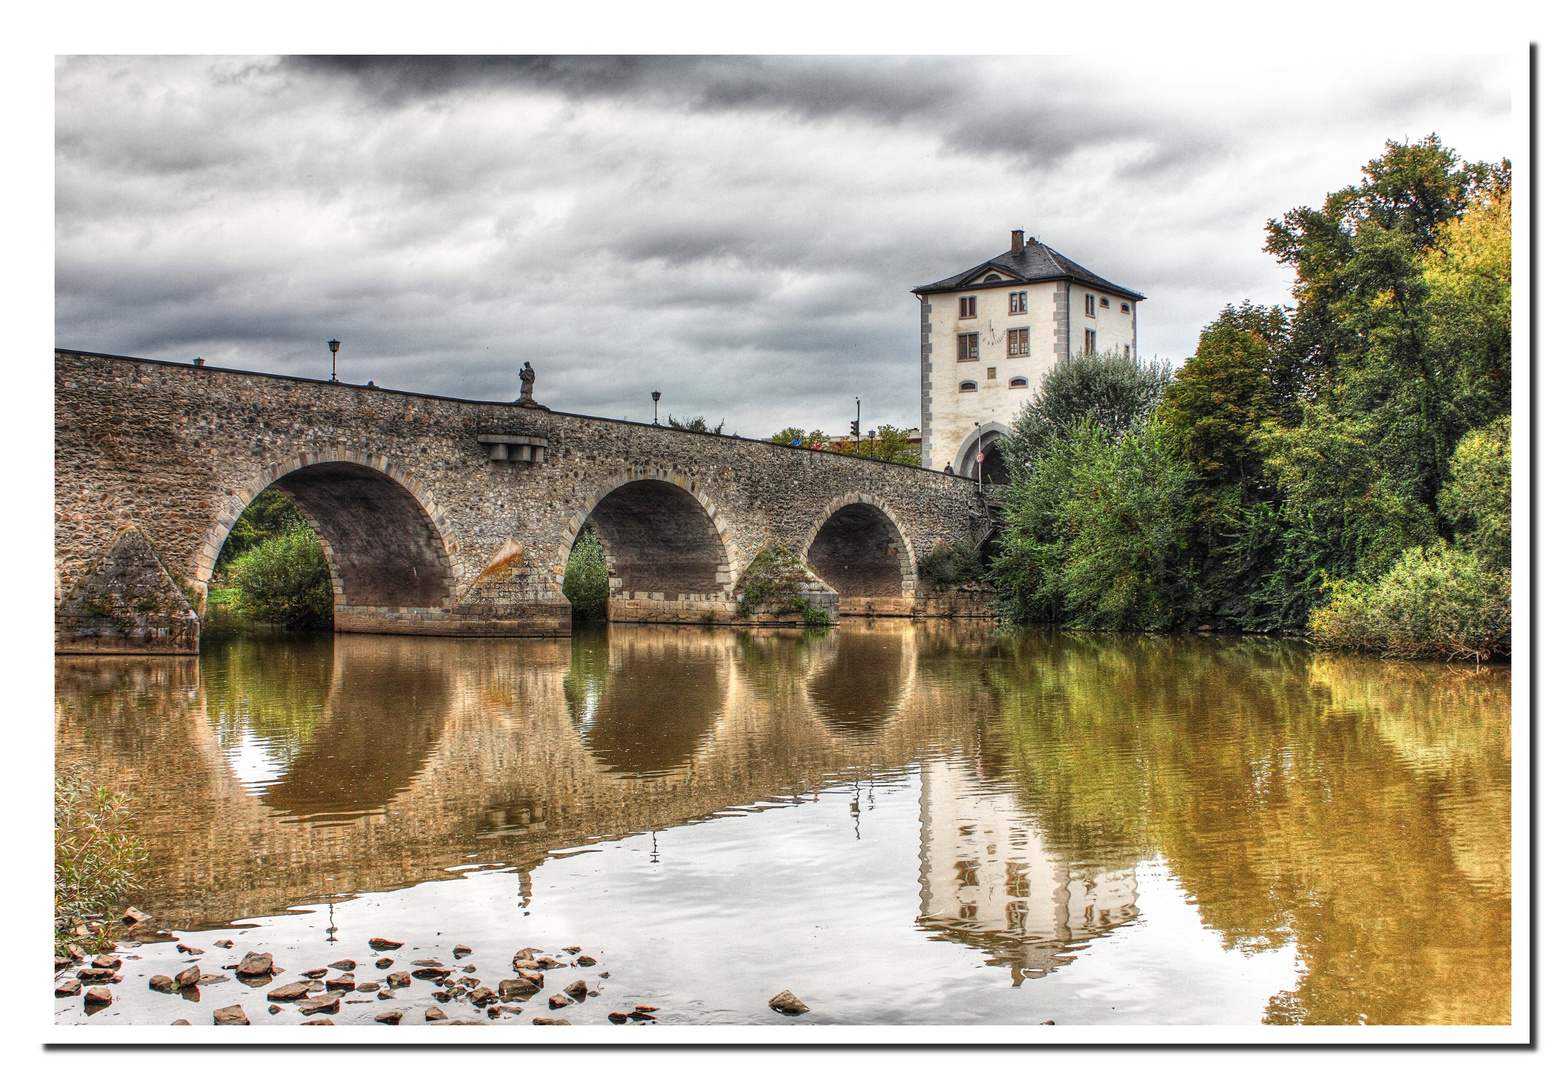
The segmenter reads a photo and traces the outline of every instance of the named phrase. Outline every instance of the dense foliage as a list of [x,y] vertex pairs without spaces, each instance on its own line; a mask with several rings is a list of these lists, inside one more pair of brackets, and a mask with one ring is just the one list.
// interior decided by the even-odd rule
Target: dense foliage
[[[81,765],[63,766],[56,773],[54,789],[54,896],[57,936],[70,936],[75,927],[92,922],[111,923],[117,906],[138,888],[138,872],[147,860],[144,847],[132,830],[128,795],[90,782]],[[88,943],[101,943],[108,935],[100,930]]]
[[1089,628],[1166,629],[1200,625],[1263,631],[1313,631],[1321,641],[1408,655],[1483,655],[1510,651],[1510,166],[1465,163],[1432,135],[1413,144],[1388,143],[1385,154],[1365,167],[1362,183],[1329,194],[1321,209],[1298,208],[1267,226],[1266,249],[1297,273],[1292,308],[1230,305],[1204,330],[1195,353],[1177,372],[1121,357],[1076,356],[1048,374],[1003,449],[1014,481],[1004,500],[1009,522],[993,574],[1011,616]]
[[804,562],[799,556],[780,545],[771,543],[763,546],[739,579],[736,590],[740,597],[736,613],[745,618],[764,608],[774,614],[795,613],[808,625],[826,625],[831,621],[828,613],[812,606],[803,594],[814,583]]
[[562,590],[572,605],[574,619],[586,621],[601,621],[606,620],[610,575],[604,551],[595,529],[590,522],[584,524],[574,543],[566,565]]
[[920,448],[911,441],[918,431],[912,428],[901,428],[889,424],[868,430],[862,438],[828,436],[819,428],[807,433],[800,427],[787,427],[771,436],[770,442],[787,445],[797,442],[801,447],[915,466],[921,463]]
[[703,415],[698,415],[686,418],[682,420],[671,415],[667,422],[668,426],[680,430],[708,433],[722,435],[726,420],[720,420],[715,427],[709,427]]
[[214,567],[214,575],[225,575],[232,561],[269,539],[296,531],[310,529],[309,525],[290,498],[283,492],[270,488],[260,493],[242,513],[231,529]]
[[950,544],[943,540],[938,540],[927,553],[917,560],[918,577],[936,590],[949,589],[981,580],[984,571],[980,549],[973,542]]
[[314,532],[306,528],[292,531],[265,540],[230,563],[228,577],[235,590],[237,612],[247,621],[281,626],[294,630],[329,628],[333,620],[333,594],[330,573],[319,539]]

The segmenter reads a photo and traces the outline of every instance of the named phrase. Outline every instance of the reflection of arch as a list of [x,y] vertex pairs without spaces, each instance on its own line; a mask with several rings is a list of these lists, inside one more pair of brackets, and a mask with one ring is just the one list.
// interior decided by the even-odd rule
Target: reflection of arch
[[[995,420],[974,427],[959,447],[955,457],[955,471],[962,476],[974,479],[978,453],[983,452],[988,460],[983,464],[990,467],[991,450],[1000,440],[1013,434],[1012,428]],[[1004,464],[1000,463],[1001,478],[991,480],[991,468],[985,468],[985,482],[1006,483]]]
[[905,624],[892,633],[877,631],[872,624],[864,629],[840,630],[833,636],[833,652],[808,679],[807,695],[829,730],[847,737],[871,737],[896,714],[911,689],[915,665],[911,651],[911,627]]
[[655,776],[684,768],[710,734],[724,706],[726,691],[722,683],[720,657],[711,639],[661,634],[641,639],[633,633],[584,632],[573,637],[571,667],[564,685],[568,713],[595,761],[618,776]]
[[611,595],[659,594],[671,602],[686,597],[730,601],[739,560],[726,522],[714,501],[687,476],[665,470],[627,470],[598,488],[571,519],[557,549],[556,583],[562,582],[571,547],[584,522],[592,518],[611,568]]
[[272,486],[288,494],[320,537],[331,572],[337,606],[396,607],[439,607],[451,602],[453,579],[444,512],[419,482],[382,455],[329,451],[296,455],[275,466],[222,505],[218,519],[209,531],[197,558],[196,579],[203,586],[209,581],[219,553],[239,515],[260,492]]
[[812,571],[842,596],[914,596],[916,588],[916,569],[907,535],[895,513],[878,497],[852,491],[830,502],[807,530],[803,554]]

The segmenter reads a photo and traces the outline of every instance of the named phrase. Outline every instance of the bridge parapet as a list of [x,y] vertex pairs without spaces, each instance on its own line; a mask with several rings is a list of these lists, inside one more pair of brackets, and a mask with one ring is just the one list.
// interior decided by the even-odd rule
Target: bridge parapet
[[55,354],[57,647],[69,651],[84,641],[80,624],[65,630],[59,620],[89,570],[134,525],[175,584],[200,611],[217,557],[238,515],[262,490],[274,485],[288,492],[320,533],[333,574],[337,628],[342,631],[515,636],[568,634],[570,607],[560,590],[570,546],[586,520],[595,521],[618,580],[618,617],[643,621],[734,621],[734,582],[765,543],[775,541],[803,556],[830,551],[838,563],[811,567],[832,589],[869,588],[883,598],[878,613],[919,597],[913,566],[935,543],[969,540],[975,485],[944,473],[745,439],[521,407],[219,368],[59,350]]

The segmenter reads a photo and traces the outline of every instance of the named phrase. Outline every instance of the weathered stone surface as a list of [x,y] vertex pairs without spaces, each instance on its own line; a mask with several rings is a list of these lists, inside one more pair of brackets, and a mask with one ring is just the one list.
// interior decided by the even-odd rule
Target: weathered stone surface
[[413,978],[430,981],[438,981],[444,979],[452,974],[451,969],[446,969],[430,967],[416,969],[412,974]]
[[190,1026],[190,1020],[183,1018],[173,1020],[170,1026]]
[[354,990],[356,986],[356,979],[351,975],[340,975],[325,980],[325,985],[328,990],[341,991],[345,992]]
[[791,992],[783,990],[767,1002],[771,1008],[780,1013],[787,1015],[798,1015],[809,1011],[808,1007]]
[[375,961],[375,967],[382,970],[391,967],[394,961],[389,957],[381,957]]
[[366,982],[357,984],[354,988],[356,992],[363,993],[374,993],[381,989],[380,984],[375,982]]
[[579,1001],[585,999],[588,991],[584,980],[578,980],[568,985],[564,990],[565,994]]
[[[920,590],[913,563],[936,543],[972,540],[975,485],[958,477],[866,459],[645,425],[291,378],[61,351],[55,353],[55,549],[60,594],[57,649],[107,649],[140,634],[136,648],[173,648],[188,619],[176,610],[188,584],[199,601],[226,533],[248,501],[274,482],[319,522],[340,588],[336,613],[338,629],[443,634],[563,635],[569,632],[569,607],[558,587],[572,539],[591,514],[614,569],[609,615],[619,621],[737,622],[735,581],[769,538],[804,556],[835,513],[862,505],[893,543],[839,547],[876,565],[858,576],[910,598]],[[145,592],[138,587],[145,551],[170,583]],[[127,529],[142,534],[121,557],[107,558]],[[817,568],[828,586],[841,568]],[[824,592],[816,601],[832,606],[838,597]]]
[[447,1015],[439,1008],[435,1006],[429,1006],[425,1012],[425,1017],[426,1021],[437,1021],[447,1019]]
[[328,968],[324,967],[315,968],[302,972],[303,977],[313,979],[317,979],[322,978],[328,974]]
[[536,957],[536,962],[539,968],[544,970],[548,970],[565,967],[566,965],[550,957],[544,956]]
[[484,1007],[498,1000],[498,996],[493,989],[483,986],[478,986],[470,991],[469,1000],[476,1006]]
[[213,943],[214,946],[226,949],[232,949],[235,943],[230,939],[219,939]]
[[474,951],[469,947],[459,944],[453,948],[453,955],[456,959],[460,959],[471,954]]
[[299,981],[274,988],[266,994],[269,1001],[289,1002],[298,1000],[308,996],[311,990],[311,984],[306,981]]
[[339,1012],[341,996],[334,993],[328,993],[316,997],[303,999],[300,1004],[300,1012],[306,1015],[311,1015],[324,1012],[334,1013]]
[[386,951],[400,949],[404,943],[381,937],[372,937],[368,943],[370,948],[379,951]]
[[387,976],[387,985],[392,989],[411,986],[411,976],[409,972],[394,972]]
[[56,620],[57,646],[61,651],[84,652],[178,653],[194,651],[200,624],[185,594],[169,573],[145,535],[133,524],[124,522],[106,548],[59,603]]
[[113,1003],[113,994],[107,987],[95,986],[87,989],[84,996],[84,1007],[90,1010],[105,1007]]
[[527,979],[502,979],[498,985],[499,996],[505,1001],[520,1000],[525,1000],[539,991],[539,984]]
[[216,974],[203,974],[197,982],[201,985],[207,985],[230,981],[227,976]]
[[78,995],[82,993],[83,985],[79,980],[73,979],[69,979],[55,986],[55,996],[59,997],[74,996]]
[[189,955],[203,955],[205,950],[180,943],[176,947],[177,952]]
[[155,974],[149,978],[149,989],[164,993],[173,993],[177,988],[173,979],[167,975],[161,974]]
[[320,1018],[304,1022],[301,1026],[334,1026],[334,1021],[328,1018]]
[[573,1003],[571,999],[561,994],[556,994],[549,997],[548,1002],[549,1006],[552,1010],[569,1006]]
[[612,1012],[607,1015],[610,1022],[618,1025],[626,1023],[629,1018],[627,1013],[620,1012]]
[[214,1024],[220,1026],[249,1026],[250,1022],[244,1012],[242,1006],[236,1004],[214,1010]]
[[181,971],[175,976],[174,981],[181,987],[188,987],[198,983],[201,977],[199,966],[194,965]]
[[448,1003],[453,999],[454,995],[448,991],[442,990],[432,991],[431,996],[436,1000],[442,1003]]
[[327,966],[330,968],[346,972],[350,972],[356,969],[357,965],[356,961],[349,959],[344,959],[332,963]]
[[400,1024],[403,1014],[399,1011],[392,1011],[376,1015],[375,1021],[379,1023],[396,1026]]
[[151,917],[133,906],[127,908],[123,914],[122,921],[128,925],[143,922]]
[[533,1025],[545,1026],[549,1025],[558,1026],[570,1026],[572,1021],[562,1018],[558,1018],[543,1016],[535,1016],[532,1020]]
[[579,967],[591,967],[596,965],[597,961],[594,957],[587,955],[581,955],[576,962]]
[[276,1015],[282,1011],[282,1007],[277,1004],[270,1004],[267,1011],[271,1014]]
[[239,976],[246,976],[255,977],[273,974],[273,956],[269,953],[263,953],[249,952],[237,965],[236,971]]
[[387,988],[382,988],[377,991],[377,998],[381,1000],[388,1000],[396,997],[395,991]]
[[117,969],[121,966],[122,962],[118,957],[111,954],[103,953],[95,956],[91,963],[91,967],[102,969]]
[[67,951],[72,960],[77,963],[84,963],[87,959],[87,954],[81,947],[73,943],[67,945]]
[[108,982],[113,976],[113,971],[109,969],[89,967],[78,970],[76,978],[85,983],[101,983]]

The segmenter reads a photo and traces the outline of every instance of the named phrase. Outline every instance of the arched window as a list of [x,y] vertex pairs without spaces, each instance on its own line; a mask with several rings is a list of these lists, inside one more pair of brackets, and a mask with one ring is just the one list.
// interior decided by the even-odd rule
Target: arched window
[[1009,382],[1009,388],[1014,389],[1025,389],[1028,385],[1028,380],[1024,377],[1012,377]]
[[985,283],[996,282],[1003,280],[999,274],[991,273],[984,279]]
[[1129,314],[1131,310],[1129,303],[1122,302],[1120,306],[1121,312]]
[[977,382],[972,380],[966,380],[959,383],[959,392],[976,392],[977,388]]

